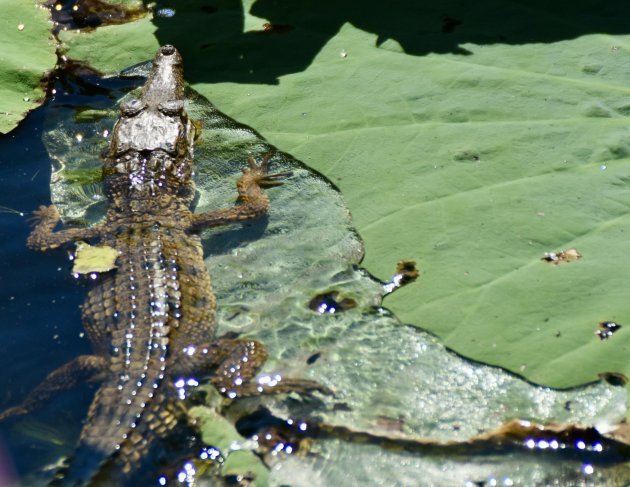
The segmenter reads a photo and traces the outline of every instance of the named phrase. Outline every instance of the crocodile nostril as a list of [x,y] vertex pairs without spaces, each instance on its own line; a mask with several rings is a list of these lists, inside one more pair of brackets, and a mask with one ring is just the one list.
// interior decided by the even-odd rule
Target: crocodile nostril
[[171,55],[175,53],[175,48],[174,46],[169,44],[170,45],[166,45],[162,46],[160,50],[163,55]]

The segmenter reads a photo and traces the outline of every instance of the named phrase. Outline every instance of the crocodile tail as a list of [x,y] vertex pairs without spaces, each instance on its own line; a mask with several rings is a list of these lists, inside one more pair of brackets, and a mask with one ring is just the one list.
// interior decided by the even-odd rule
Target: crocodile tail
[[[87,421],[83,428],[80,439],[74,453],[58,471],[55,479],[50,485],[56,487],[66,487],[93,486],[100,485],[94,481],[107,464],[117,456],[120,449],[124,433],[120,433],[121,427],[116,411],[110,404],[112,396],[111,386],[106,384],[98,390],[90,407]],[[113,478],[108,485],[116,485]],[[125,426],[125,430],[129,429]]]
[[[108,462],[118,456],[132,439],[143,438],[137,432],[156,422],[161,427],[170,427],[170,415],[164,412],[165,402],[176,395],[172,384],[165,377],[172,329],[178,326],[181,303],[175,256],[169,255],[168,235],[162,233],[158,224],[138,232],[131,231],[115,243],[121,255],[117,272],[105,277],[101,284],[90,289],[84,307],[84,321],[88,330],[108,330],[110,347],[108,351],[110,377],[98,390],[88,412],[88,416],[79,440],[76,453],[65,473],[63,485],[71,486],[94,485],[93,480]],[[134,452],[143,451],[157,434],[147,431],[148,438],[133,447]]]
[[[120,441],[110,432],[117,420],[100,412],[98,416],[91,416],[84,427],[81,438],[74,454],[57,473],[55,479],[50,485],[56,487],[81,487],[85,486],[96,487],[135,485],[131,476],[137,470],[139,464],[149,459],[150,451],[156,440],[166,437],[178,423],[183,410],[179,404],[172,400],[172,396],[163,390],[159,397],[156,397],[146,409],[138,426],[124,435],[124,439]],[[89,413],[95,412],[100,409],[98,404],[109,392],[107,387],[102,387],[97,393]]]

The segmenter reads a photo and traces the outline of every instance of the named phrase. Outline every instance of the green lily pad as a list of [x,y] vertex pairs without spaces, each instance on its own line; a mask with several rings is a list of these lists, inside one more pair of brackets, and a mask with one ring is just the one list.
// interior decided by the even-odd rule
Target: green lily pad
[[[306,70],[283,76],[277,86],[204,82],[200,73],[209,64],[197,56],[200,48],[185,44],[184,57],[196,82],[193,86],[234,117],[260,130],[272,143],[292,153],[331,179],[343,192],[366,248],[365,268],[384,279],[399,258],[416,259],[424,273],[422,282],[399,291],[385,302],[403,321],[433,331],[450,347],[469,358],[501,366],[540,384],[564,388],[596,380],[601,372],[630,373],[625,340],[630,313],[626,297],[630,264],[625,251],[625,236],[630,230],[630,221],[625,217],[630,201],[627,181],[630,176],[630,130],[627,125],[630,90],[627,86],[628,36],[586,35],[563,41],[561,33],[552,42],[509,45],[498,43],[460,44],[460,54],[413,56],[403,34],[388,39],[347,24],[326,42]],[[253,45],[251,29],[218,39],[224,64],[211,77],[237,78],[245,67],[225,61],[227,51]],[[585,258],[565,266],[547,266],[539,260],[547,253],[575,247]],[[306,34],[290,32],[256,38],[262,52]],[[612,319],[623,326],[607,343],[595,337],[598,322]],[[174,16],[169,28],[158,21],[160,41],[179,38]],[[514,20],[504,28],[514,34],[521,24]],[[259,2],[253,4],[254,12],[265,11]],[[240,21],[252,27],[251,16]],[[412,26],[401,23],[403,33]]]
[[253,478],[252,487],[264,487],[268,485],[268,470],[259,457],[245,445],[246,439],[241,436],[230,422],[211,408],[205,407],[196,407],[190,410],[190,415],[202,423],[201,434],[204,442],[219,450],[224,460],[221,469],[221,475],[240,476],[246,475]]
[[[387,298],[385,302],[403,322],[433,331],[449,347],[469,358],[500,366],[537,383],[564,388],[594,381],[603,373],[616,372],[630,376],[627,339],[630,322],[626,295],[630,263],[624,247],[629,225],[630,130],[627,123],[630,90],[627,86],[630,37],[618,22],[627,12],[621,3],[609,6],[590,20],[583,7],[568,3],[552,6],[529,2],[501,21],[475,4],[475,12],[452,2],[422,17],[398,8],[398,24],[376,29],[380,15],[389,21],[394,15],[374,6],[372,18],[348,16],[348,4],[339,6],[343,21],[323,5],[319,10],[305,2],[284,11],[265,9],[270,3],[260,0],[243,8],[261,16],[259,20],[234,8],[218,9],[215,19],[231,19],[230,32],[224,24],[202,45],[196,28],[187,37],[177,24],[179,13],[172,19],[155,21],[159,43],[173,42],[182,50],[192,85],[229,115],[259,130],[268,140],[324,174],[341,189],[366,248],[365,268],[385,280],[398,259],[416,259],[423,273],[422,279]],[[541,260],[546,254],[572,248],[584,257],[555,267]],[[621,329],[604,342],[595,333],[603,320],[621,323]],[[71,34],[69,54],[90,42],[86,36]],[[289,28],[264,35],[256,31],[266,21]],[[110,42],[119,31],[111,30],[107,57],[113,60],[118,44]],[[143,55],[135,51],[136,60],[152,58],[154,47]],[[136,42],[135,33],[128,31],[127,46]],[[310,29],[301,22],[315,18]],[[125,65],[110,64],[111,72]]]
[[[155,28],[151,21],[152,16],[148,15],[134,22],[100,27],[92,32],[70,31],[61,31],[58,36],[63,43],[62,51],[69,58],[86,62],[95,69],[104,73],[115,73],[120,70],[134,64],[140,63],[152,58],[160,44],[154,37]],[[114,39],[118,39],[114,47]]]
[[[143,62],[152,58],[159,46],[168,43],[173,44],[183,53],[187,67],[187,80],[191,80],[194,71],[201,78],[213,72],[213,64],[217,62],[215,52],[209,55],[208,48],[216,41],[242,33],[244,12],[240,3],[224,0],[208,5],[205,0],[193,0],[181,3],[169,10],[169,15],[160,14],[164,10],[158,8],[150,15],[131,23],[101,27],[91,32],[68,31],[60,32],[59,36],[64,44],[63,50],[68,57],[86,62],[94,68],[104,73],[115,73],[133,64]],[[230,57],[229,53],[218,58]],[[112,43],[113,39],[118,39],[117,43]],[[262,21],[257,25],[262,28]]]
[[15,2],[8,0],[0,0],[0,8],[3,13],[0,23],[0,44],[5,47],[0,51],[0,99],[2,103],[0,110],[0,134],[7,133],[14,128],[25,115],[43,102],[45,93],[42,84],[42,77],[56,65],[55,45],[51,32],[50,12],[35,2]]
[[[395,316],[379,306],[385,289],[357,266],[362,256],[362,246],[352,228],[350,217],[341,195],[326,180],[284,152],[277,150],[250,128],[225,116],[191,88],[186,90],[186,108],[192,119],[201,122],[202,134],[195,146],[196,212],[228,207],[236,203],[235,183],[248,156],[272,152],[271,171],[286,173],[283,185],[265,190],[271,202],[268,218],[207,230],[202,236],[205,257],[218,305],[218,335],[229,333],[258,339],[267,347],[269,358],[260,376],[282,382],[283,378],[311,379],[335,391],[335,396],[290,395],[239,400],[221,410],[221,415],[235,422],[264,406],[281,420],[322,421],[334,427],[346,427],[380,436],[393,433],[442,441],[465,442],[482,431],[489,431],[514,418],[594,425],[607,432],[624,417],[628,398],[625,389],[602,382],[563,392],[533,385],[498,368],[471,362],[447,350],[435,337],[412,326],[402,326]],[[82,175],[92,175],[100,162],[95,154],[111,134],[115,111],[97,119],[73,116],[72,106],[66,102],[60,109],[51,104],[43,141],[59,169],[52,174],[51,193],[64,221],[96,222],[106,210],[102,198],[87,197]],[[322,485],[331,485],[349,476],[352,482],[385,476],[403,484],[407,473],[396,466],[410,458],[393,449],[378,450],[378,462],[365,462],[366,445],[325,440],[315,442],[318,462],[286,455],[287,443],[265,455],[265,463],[270,466],[270,484],[286,483],[285,465],[301,465],[307,478],[322,477]],[[503,450],[488,463],[484,452],[454,459],[449,454],[432,454],[412,462],[427,473],[427,484],[462,485],[468,480],[504,475],[523,485],[531,485],[542,475],[559,482],[581,476],[581,460],[567,462],[541,461],[526,450],[515,455]],[[223,472],[253,471],[259,464],[242,449],[225,467]],[[207,417],[210,429],[204,441],[226,451],[223,426],[214,424],[217,417]],[[123,80],[97,80],[99,88],[120,87]],[[452,466],[449,484],[444,483],[442,466],[445,462]],[[597,470],[598,480],[609,480],[611,472]],[[257,440],[250,436],[248,446],[255,449]],[[82,98],[75,110],[83,110],[85,102]],[[137,66],[132,72],[140,74],[144,70]],[[115,88],[111,98],[122,96]],[[563,268],[540,262],[548,268]],[[100,107],[103,96],[94,101]],[[494,466],[503,457],[500,469]]]
[[[268,138],[326,175],[341,188],[366,247],[365,268],[384,279],[398,258],[416,259],[424,272],[423,280],[398,292],[384,302],[403,321],[434,331],[447,345],[465,356],[506,368],[533,381],[556,387],[568,387],[595,380],[600,373],[614,371],[630,375],[624,327],[606,343],[594,336],[599,321],[614,320],[622,324],[629,313],[626,296],[630,261],[625,254],[626,215],[630,196],[627,185],[630,130],[625,119],[630,95],[626,75],[630,59],[626,36],[591,35],[545,44],[507,45],[501,44],[461,45],[469,53],[412,57],[395,41],[386,41],[377,49],[377,37],[347,24],[328,42],[305,72],[284,76],[279,86],[195,85],[225,111],[260,130]],[[574,247],[585,256],[581,261],[554,269],[539,261],[546,253]]]

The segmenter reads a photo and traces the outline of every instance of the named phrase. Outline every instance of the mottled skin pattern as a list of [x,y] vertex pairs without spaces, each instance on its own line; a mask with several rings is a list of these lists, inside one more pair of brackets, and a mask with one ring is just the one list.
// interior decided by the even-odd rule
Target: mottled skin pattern
[[173,46],[163,46],[156,55],[153,68],[139,99],[128,101],[121,106],[121,115],[114,128],[109,152],[104,159],[104,185],[110,204],[104,222],[91,228],[74,228],[53,232],[60,218],[55,206],[41,207],[35,214],[37,223],[27,242],[31,248],[44,251],[82,240],[94,240],[119,251],[116,270],[101,274],[89,291],[83,309],[83,324],[93,349],[93,355],[80,356],[50,374],[21,404],[0,414],[0,419],[29,412],[55,393],[87,381],[97,381],[101,384],[92,403],[74,455],[58,483],[65,485],[123,485],[156,438],[165,437],[184,416],[174,383],[180,378],[208,376],[221,393],[230,397],[268,392],[320,389],[319,385],[306,381],[284,380],[270,391],[270,386],[249,382],[266,358],[266,351],[257,341],[242,339],[214,339],[216,303],[203,259],[199,231],[208,227],[251,219],[265,213],[270,203],[261,188],[278,184],[275,175],[267,174],[268,156],[259,166],[252,158],[237,183],[239,205],[196,215],[190,209],[195,190],[191,179],[195,128],[183,108],[184,95],[181,56]]

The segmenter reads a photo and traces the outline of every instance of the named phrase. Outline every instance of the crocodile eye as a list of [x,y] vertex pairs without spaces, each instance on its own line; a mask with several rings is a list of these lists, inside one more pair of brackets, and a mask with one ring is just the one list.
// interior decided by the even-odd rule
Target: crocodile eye
[[158,105],[158,110],[163,114],[169,116],[173,116],[181,114],[183,110],[184,106],[184,102],[181,100],[172,100],[163,102]]
[[131,117],[136,115],[146,106],[141,100],[134,98],[126,101],[121,104],[120,109],[122,115],[126,117]]

